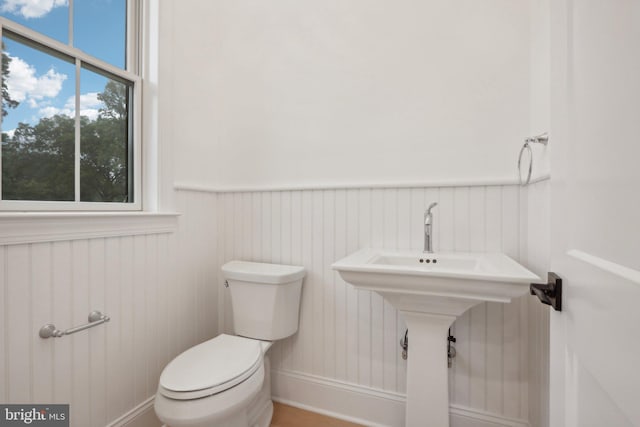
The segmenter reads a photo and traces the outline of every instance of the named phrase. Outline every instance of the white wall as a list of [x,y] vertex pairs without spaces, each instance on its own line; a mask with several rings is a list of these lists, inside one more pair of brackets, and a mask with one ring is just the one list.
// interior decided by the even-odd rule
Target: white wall
[[[275,392],[277,398],[373,423],[395,426],[403,424],[404,410],[392,412],[405,393],[406,363],[401,357],[398,343],[405,330],[404,319],[376,293],[356,290],[342,281],[330,266],[332,262],[359,248],[367,246],[418,250],[423,243],[422,217],[425,207],[432,201],[440,202],[435,211],[435,249],[445,251],[503,251],[518,260],[521,251],[520,188],[509,186],[410,188],[251,192],[218,194],[218,266],[232,259],[305,265],[308,273],[303,286],[299,333],[272,348]],[[509,304],[482,304],[461,317],[453,326],[458,355],[450,372],[451,402],[456,410],[464,409],[475,422],[467,425],[526,425],[528,417],[528,296]],[[221,275],[218,280],[220,325],[228,334],[233,332],[229,296]],[[363,405],[345,405],[342,392],[346,386],[352,394],[358,394]],[[491,415],[494,424],[478,424],[481,415]]]
[[[551,94],[550,81],[551,54],[550,47],[550,0],[529,0],[530,9],[529,14],[530,36],[530,71],[529,82],[530,88],[529,135],[537,135],[550,131],[550,98]],[[533,171],[532,176],[534,180],[550,173],[550,167],[549,154],[552,149],[551,146],[543,146],[536,143],[533,148]],[[553,135],[550,135],[550,144],[553,144]],[[523,161],[528,161],[528,157],[524,157]]]
[[161,12],[171,18],[162,31],[169,43],[161,49],[164,66],[172,78],[162,84],[171,91],[172,114],[166,117],[174,137],[176,181],[206,186],[228,188],[322,184],[332,185],[434,181],[515,178],[515,162],[522,139],[529,133],[529,2],[508,0],[404,0],[398,1],[368,0],[300,2],[283,0],[268,3],[246,0],[191,0],[187,2],[162,1]]

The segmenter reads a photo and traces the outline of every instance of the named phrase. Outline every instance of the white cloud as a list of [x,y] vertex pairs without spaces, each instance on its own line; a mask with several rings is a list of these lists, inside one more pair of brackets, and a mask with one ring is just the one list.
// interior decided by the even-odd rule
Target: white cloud
[[[48,118],[59,114],[71,117],[75,117],[75,97],[69,97],[62,108],[51,105],[51,101],[57,97],[62,89],[63,82],[67,79],[67,75],[57,72],[51,68],[45,73],[37,77],[35,68],[19,57],[11,56],[11,61],[9,65],[9,76],[7,80],[7,87],[11,98],[19,102],[26,102],[30,108],[37,109],[39,117]],[[80,114],[94,121],[98,117],[100,108],[104,107],[103,102],[99,100],[97,91],[80,95]]]
[[1,132],[8,135],[8,138],[13,138],[13,137],[15,133],[16,129],[14,128],[15,129],[11,129]]
[[[105,105],[98,98],[98,93],[96,92],[85,93],[80,95],[80,115],[88,117],[91,121],[97,119],[100,109]],[[75,97],[69,97],[66,102],[63,108],[61,108],[50,106],[44,107],[39,110],[39,115],[46,118],[61,114],[70,117],[75,117]]]
[[[94,120],[98,117],[100,108],[101,108],[105,105],[98,98],[98,92],[90,92],[92,93],[80,94],[80,115],[88,117],[90,120]],[[76,102],[71,97],[68,102]]]
[[32,92],[31,96],[36,99],[41,99],[44,97],[55,98],[62,88],[63,81],[67,79],[66,75],[57,72],[50,68],[45,74],[37,78],[37,84],[34,91]]
[[49,118],[59,114],[63,114],[69,116],[73,116],[73,111],[71,110],[58,108],[58,107],[49,106],[41,108],[38,112],[40,117],[47,118]]
[[69,0],[4,0],[0,7],[0,11],[12,13],[17,15],[21,15],[25,18],[39,18],[44,16],[50,12],[53,8],[67,6]]
[[38,102],[46,98],[55,98],[61,91],[63,82],[67,79],[67,75],[57,72],[53,69],[50,69],[44,74],[37,77],[35,68],[19,57],[11,56],[11,61],[9,64],[9,75],[7,79],[7,88],[11,98],[19,102],[27,101],[31,108],[37,108]]
[[[98,99],[99,92],[90,92],[88,93],[80,95],[80,106],[81,110],[87,108],[100,108],[104,106],[103,102]],[[70,98],[68,102],[74,99]]]

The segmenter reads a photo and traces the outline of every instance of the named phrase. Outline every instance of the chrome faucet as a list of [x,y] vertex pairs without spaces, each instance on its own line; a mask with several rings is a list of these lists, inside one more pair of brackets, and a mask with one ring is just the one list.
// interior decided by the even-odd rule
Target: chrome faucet
[[425,212],[424,217],[424,253],[433,253],[432,238],[433,232],[432,234],[433,216],[431,211],[436,205],[437,207],[437,202],[433,202],[435,203],[431,203]]

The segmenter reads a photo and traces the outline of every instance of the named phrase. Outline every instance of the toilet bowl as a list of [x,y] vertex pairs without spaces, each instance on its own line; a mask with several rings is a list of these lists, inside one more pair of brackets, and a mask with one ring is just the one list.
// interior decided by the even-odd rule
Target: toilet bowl
[[162,372],[154,405],[157,416],[167,427],[269,427],[273,409],[270,388],[270,365],[267,353],[273,340],[285,338],[297,332],[301,284],[305,273],[303,267],[233,261],[223,265],[223,274],[229,285],[234,313],[234,331],[244,336],[222,334],[187,350],[171,361]]
[[215,338],[198,345],[184,352],[167,365],[161,376],[155,403],[155,409],[158,416],[168,426],[186,426],[201,427],[220,426],[228,427],[265,426],[269,424],[257,424],[258,418],[265,418],[264,411],[270,412],[270,394],[266,393],[265,385],[270,386],[270,382],[264,380],[269,371],[268,360],[265,354],[272,343],[222,334]]

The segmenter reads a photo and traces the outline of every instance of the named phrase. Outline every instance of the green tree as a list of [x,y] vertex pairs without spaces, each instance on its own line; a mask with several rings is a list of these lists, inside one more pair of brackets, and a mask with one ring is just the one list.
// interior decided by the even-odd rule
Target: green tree
[[1,88],[2,92],[2,117],[5,117],[8,113],[7,108],[16,108],[19,104],[18,102],[12,99],[9,93],[7,84],[7,80],[9,76],[9,67],[11,59],[5,52],[4,42],[1,46],[2,53],[1,56],[2,80],[2,84]]
[[131,196],[129,173],[128,114],[127,105],[128,89],[124,84],[113,81],[106,83],[105,90],[98,97],[105,105],[100,111],[98,117],[95,121],[83,122],[81,129],[81,201],[104,201],[127,202]]
[[[2,192],[4,200],[50,200],[67,201],[75,199],[74,185],[75,149],[75,120],[65,115],[57,115],[50,118],[43,118],[34,126],[21,122],[12,137],[2,133]],[[82,201],[127,202],[131,197],[129,174],[129,158],[127,88],[124,84],[110,81],[98,98],[105,104],[94,121],[83,115],[80,119],[80,197]]]
[[73,119],[63,115],[57,115],[50,118],[43,118],[34,127],[21,122],[16,129],[12,138],[7,138],[3,143],[2,179],[3,200],[60,200],[65,201],[74,200],[74,146],[75,132]]
[[96,97],[104,103],[105,107],[100,110],[100,115],[104,118],[110,118],[116,120],[126,120],[128,114],[127,107],[128,89],[125,84],[110,80],[105,86],[105,90]]

